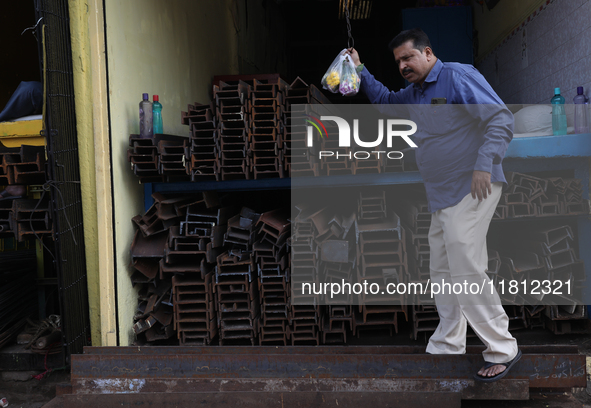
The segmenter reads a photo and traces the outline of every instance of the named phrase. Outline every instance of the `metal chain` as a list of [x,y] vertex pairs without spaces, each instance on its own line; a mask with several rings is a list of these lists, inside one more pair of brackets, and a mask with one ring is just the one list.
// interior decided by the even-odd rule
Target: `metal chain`
[[348,40],[347,42],[348,46],[347,48],[349,49],[354,47],[354,40],[351,31],[350,19],[349,12],[348,4],[349,0],[345,0],[345,14],[347,26],[348,36]]

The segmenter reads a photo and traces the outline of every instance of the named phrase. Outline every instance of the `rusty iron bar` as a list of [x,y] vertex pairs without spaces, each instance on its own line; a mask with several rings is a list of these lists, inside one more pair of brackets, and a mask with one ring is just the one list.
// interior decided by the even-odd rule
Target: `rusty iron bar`
[[496,220],[501,220],[507,218],[508,216],[509,209],[507,205],[502,204],[498,204],[493,215],[493,219]]
[[265,238],[275,246],[281,247],[287,238],[290,228],[291,223],[290,223],[288,215],[281,209],[274,210],[262,213],[256,224],[259,228],[259,232],[265,235]]
[[20,148],[20,153],[18,157],[18,161],[10,161],[10,163],[6,162],[5,171],[8,175],[9,184],[42,184],[46,181],[45,172],[45,146],[32,146],[22,145]]
[[325,314],[323,317],[323,321],[320,326],[323,327],[322,334],[322,344],[342,344],[346,343],[346,337],[347,331],[346,324],[345,320],[327,319]]
[[188,151],[189,147],[189,139],[180,141],[162,140],[158,142],[158,151],[160,156],[159,165],[159,173],[166,177],[167,181],[182,181],[189,180],[190,171],[188,167],[188,163],[186,159],[189,155]]
[[[535,216],[540,217],[556,215],[564,215],[588,213],[588,203],[582,197],[581,179],[563,179],[559,177],[547,178],[541,178],[519,173],[507,173],[509,184],[507,191],[502,197],[501,204],[509,206],[507,216],[512,217],[526,217]],[[503,218],[500,213],[494,218]]]
[[159,215],[158,209],[159,207],[159,202],[156,200],[164,197],[160,195],[152,196],[155,200],[154,204],[148,209],[144,215],[138,215],[133,217],[132,220],[138,227],[144,236],[148,236],[157,234],[167,230],[169,228],[163,224],[163,219]]
[[323,341],[325,345],[327,342],[327,338],[324,333],[336,332],[337,336],[329,336],[329,342],[336,342],[342,339],[342,343],[346,343],[346,336],[347,330],[352,331],[353,329],[353,306],[348,304],[346,305],[331,305],[325,306],[326,310],[323,316],[324,322]]
[[13,199],[10,211],[5,215],[9,216],[7,220],[8,226],[5,231],[11,230],[16,240],[21,242],[27,239],[35,239],[38,237],[53,236],[53,225],[50,213],[50,202],[46,200],[32,199]]
[[[247,342],[253,345],[258,344],[260,312],[260,300],[258,284],[254,275],[254,259],[249,246],[247,252],[235,248],[218,256],[215,277],[214,290],[216,294],[216,303],[218,307],[218,320],[220,324],[220,344],[224,345]],[[250,211],[253,218],[243,221],[243,225],[253,228],[254,212]]]
[[[567,225],[550,227],[539,227],[526,230],[513,231],[511,238],[503,243],[503,248],[498,248],[501,252],[502,262],[500,274],[505,278],[519,282],[537,280],[542,281],[550,278],[557,279],[563,282],[569,281],[577,291],[580,284],[580,279],[573,279],[571,268],[580,262],[576,257],[574,237],[571,227]],[[525,302],[535,304],[545,296],[541,292],[537,294],[523,293],[520,289],[514,301]],[[512,301],[512,296],[505,296],[506,301]]]
[[393,159],[384,160],[383,169],[384,172],[396,172],[413,171],[414,169],[409,164],[405,164],[404,160],[402,159],[393,158]]
[[252,174],[250,160],[248,156],[249,142],[250,112],[248,104],[248,98],[250,90],[250,85],[242,80],[237,80],[232,83],[220,82],[219,86],[214,85],[214,98],[216,102],[216,115],[218,119],[217,127],[220,138],[219,147],[220,151],[218,165],[219,176],[221,180],[252,179]]
[[204,105],[198,103],[188,106],[188,112],[181,112],[181,118],[182,123],[190,126],[191,136],[189,145],[186,149],[186,166],[187,172],[190,176],[192,181],[219,180],[218,162],[219,150],[219,134],[217,130],[217,124],[213,108],[213,104]]
[[395,210],[397,215],[404,221],[406,229],[416,235],[427,235],[429,231],[431,220],[431,215],[425,203],[418,201],[413,201],[405,200],[397,203]]
[[0,232],[1,236],[13,236],[12,232],[11,221],[13,217],[12,212],[12,203],[9,201],[0,201]]
[[[141,183],[182,180],[186,180],[188,172],[187,168],[188,164],[186,157],[188,150],[188,139],[184,137],[172,135],[159,134],[150,139],[143,139],[133,133],[129,138],[128,159],[134,172],[140,179]],[[175,154],[168,153],[166,146],[177,145],[183,146],[180,152],[174,152]],[[165,160],[163,164],[161,160],[162,156],[162,149],[165,149]]]
[[138,230],[135,234],[131,247],[131,257],[132,261],[139,258],[156,258],[158,259],[163,258],[165,245],[168,239],[168,231],[146,237]]
[[164,254],[164,260],[167,265],[198,265],[204,258],[209,262],[213,262],[222,249],[214,249],[207,245],[206,241],[194,236],[185,236],[180,233],[180,226],[169,227],[169,238],[165,245]]
[[[258,285],[261,308],[261,317],[259,321],[259,331],[258,335],[259,345],[287,345],[290,338],[289,307],[289,279],[287,259],[288,248],[286,244],[280,248],[267,241],[257,241],[253,246],[253,254],[258,273]],[[260,215],[252,219],[251,225],[258,223]]]
[[587,309],[585,305],[577,305],[573,304],[569,306],[565,305],[555,306],[547,306],[544,311],[544,315],[546,319],[546,325],[554,334],[581,333],[591,333],[591,325],[588,318]]
[[20,150],[19,148],[8,148],[1,153],[0,154],[0,180],[1,184],[5,185],[10,184],[14,184],[13,174],[9,174],[9,169],[12,164],[18,163],[21,161]]
[[[313,85],[309,85],[298,76],[284,92],[284,104],[283,108],[285,118],[282,122],[285,124],[283,150],[284,148],[284,164],[286,172],[285,177],[300,177],[317,176],[328,173],[321,163],[318,163],[318,158],[311,154],[305,143],[306,139],[306,134],[305,119],[307,118],[305,109],[296,111],[293,106],[295,104],[327,104],[331,102]],[[331,172],[335,174],[343,171],[335,169]],[[350,168],[346,173],[351,174]]]
[[381,222],[363,222],[359,220],[356,220],[356,236],[359,243],[365,233],[367,237],[371,236],[375,236],[375,233],[387,233],[393,237],[397,237],[400,242],[403,239],[402,232],[403,231],[400,218],[396,212],[389,211],[386,218]]
[[172,285],[170,281],[162,282],[156,286],[150,286],[145,293],[140,291],[138,308],[134,316],[134,323],[133,330],[137,335],[141,334],[148,341],[166,340],[174,335],[173,322],[173,306],[170,300],[172,296]]
[[43,184],[45,181],[45,146],[37,146],[21,145],[20,147],[4,149],[0,156],[0,180],[4,179],[4,184]]
[[163,408],[169,408],[192,405],[197,400],[204,405],[213,406],[242,406],[246,408],[264,408],[278,406],[290,408],[315,406],[320,400],[325,407],[350,408],[365,404],[370,404],[387,408],[395,407],[401,404],[409,408],[429,406],[445,406],[451,408],[460,408],[462,393],[449,391],[443,392],[347,392],[289,392],[246,391],[238,392],[199,392],[191,391],[186,393],[162,393],[108,394],[84,395],[68,394],[63,396],[63,407],[68,408],[84,406],[90,408],[109,406],[125,406],[153,404]]
[[191,125],[191,122],[196,122],[211,121],[211,115],[213,111],[213,104],[201,104],[196,102],[193,105],[189,104],[187,112],[181,112],[181,123],[184,125]]
[[251,90],[249,96],[251,119],[249,134],[248,138],[250,143],[249,152],[252,158],[250,162],[250,169],[255,179],[268,178],[280,178],[284,177],[282,162],[283,153],[281,140],[283,139],[283,125],[282,121],[283,113],[283,92],[277,92],[276,86],[269,91],[257,90]]
[[255,239],[255,233],[254,224],[260,215],[253,212],[249,215],[253,218],[246,217],[240,214],[237,214],[229,219],[227,223],[227,229],[224,235],[224,244],[231,245],[236,248],[240,248],[246,250],[252,247]]
[[385,219],[387,215],[386,210],[386,199],[385,190],[381,190],[380,192],[360,192],[358,200],[358,218],[361,220]]
[[[158,355],[181,354],[186,355],[197,354],[201,356],[206,356],[212,354],[246,354],[257,355],[278,354],[277,349],[264,347],[227,347],[222,348],[216,347],[203,348],[183,347],[151,346],[93,347],[84,347],[84,355],[139,355],[147,359],[149,355]],[[317,355],[325,354],[346,356],[354,355],[422,355],[425,351],[425,345],[351,345],[347,347],[335,347],[325,346],[312,348],[303,346],[290,347],[280,350],[280,353],[287,355],[298,355],[302,354]],[[579,346],[570,344],[552,344],[521,344],[520,348],[524,354],[557,355],[579,355]],[[481,345],[468,345],[466,349],[466,355],[480,355],[486,346]]]
[[362,160],[358,159],[354,159],[356,160],[352,164],[353,174],[366,174],[383,173],[383,161],[380,159],[366,159]]
[[177,336],[181,345],[209,345],[217,335],[218,329],[216,314],[216,306],[213,291],[212,280],[213,272],[209,271],[204,277],[176,275],[172,277],[172,282],[174,301],[174,324],[177,331]]

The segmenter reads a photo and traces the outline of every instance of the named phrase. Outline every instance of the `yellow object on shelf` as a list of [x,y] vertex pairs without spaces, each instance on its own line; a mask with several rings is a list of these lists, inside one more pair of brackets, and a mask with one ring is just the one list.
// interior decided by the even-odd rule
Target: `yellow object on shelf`
[[43,128],[43,119],[38,119],[36,120],[28,120],[16,121],[0,122],[0,143],[6,147],[19,147],[24,144],[25,145],[42,146],[46,145],[45,137],[40,134]]

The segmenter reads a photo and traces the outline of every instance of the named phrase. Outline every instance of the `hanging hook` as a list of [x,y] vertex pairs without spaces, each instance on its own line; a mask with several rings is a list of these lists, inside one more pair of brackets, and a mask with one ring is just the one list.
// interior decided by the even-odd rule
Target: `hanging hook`
[[350,19],[349,10],[348,6],[349,0],[345,0],[345,14],[347,26],[348,36],[347,44],[348,46],[347,48],[349,49],[354,47],[354,40],[351,31]]
[[44,18],[42,17],[40,17],[36,24],[34,26],[26,28],[21,34],[21,37],[26,31],[30,30],[33,30],[33,34],[34,33],[42,19]]

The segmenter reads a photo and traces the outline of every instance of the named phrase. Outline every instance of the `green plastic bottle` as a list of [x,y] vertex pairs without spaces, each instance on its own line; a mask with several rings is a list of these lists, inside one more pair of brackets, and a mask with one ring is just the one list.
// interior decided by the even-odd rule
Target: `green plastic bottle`
[[153,99],[153,134],[162,134],[163,132],[162,110],[162,106],[159,102],[159,96],[154,94]]
[[556,87],[555,90],[555,96],[551,99],[552,111],[552,127],[554,135],[567,135],[567,120],[565,108],[565,99],[560,93],[560,88]]

